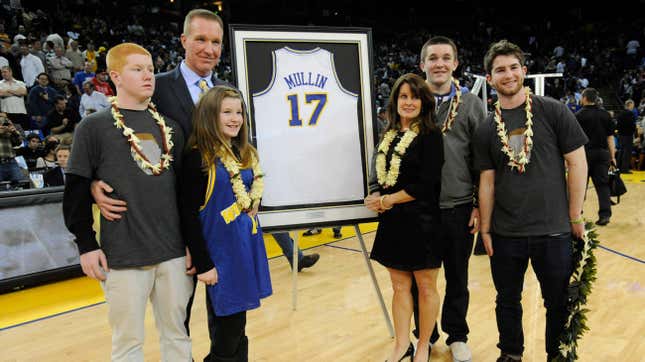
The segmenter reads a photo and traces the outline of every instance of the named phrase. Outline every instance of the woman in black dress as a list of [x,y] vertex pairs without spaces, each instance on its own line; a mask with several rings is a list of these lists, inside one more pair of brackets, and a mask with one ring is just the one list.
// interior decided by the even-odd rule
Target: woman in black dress
[[376,172],[379,188],[364,200],[368,208],[379,213],[379,224],[370,258],[387,267],[390,274],[393,290],[392,310],[396,337],[395,346],[387,361],[399,361],[412,354],[413,348],[409,336],[413,304],[410,290],[413,276],[419,289],[420,333],[414,361],[419,362],[428,360],[430,350],[429,341],[439,308],[439,297],[436,286],[436,279],[441,262],[440,251],[436,249],[434,241],[440,231],[440,219],[439,199],[443,158],[443,149],[441,132],[435,124],[435,103],[433,95],[424,80],[416,74],[405,74],[397,80],[390,95],[387,110],[389,125],[379,144],[376,160]]

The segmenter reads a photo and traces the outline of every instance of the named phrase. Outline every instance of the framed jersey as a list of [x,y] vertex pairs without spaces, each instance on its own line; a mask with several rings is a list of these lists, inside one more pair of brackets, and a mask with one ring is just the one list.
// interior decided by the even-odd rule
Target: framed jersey
[[372,70],[371,30],[364,28],[339,28],[323,27],[234,25],[229,25],[233,69],[238,87],[248,104],[251,138],[258,150],[263,171],[265,188],[260,211],[260,219],[265,230],[294,229],[302,227],[351,224],[373,220],[376,215],[364,207],[363,200],[367,193],[369,176],[369,158],[372,153],[375,139]]

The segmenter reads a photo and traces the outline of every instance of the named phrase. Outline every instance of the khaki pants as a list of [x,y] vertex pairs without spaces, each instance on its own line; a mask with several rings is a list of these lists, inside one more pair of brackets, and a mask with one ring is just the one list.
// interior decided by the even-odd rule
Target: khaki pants
[[144,337],[144,323],[147,300],[151,301],[155,317],[155,323],[160,335],[160,348],[162,361],[177,362],[192,360],[191,341],[184,326],[187,303],[192,293],[193,285],[192,277],[185,275],[185,257],[180,257],[148,267],[121,269],[111,269],[102,285],[109,309],[109,321],[112,331],[112,361],[144,361],[143,349]]

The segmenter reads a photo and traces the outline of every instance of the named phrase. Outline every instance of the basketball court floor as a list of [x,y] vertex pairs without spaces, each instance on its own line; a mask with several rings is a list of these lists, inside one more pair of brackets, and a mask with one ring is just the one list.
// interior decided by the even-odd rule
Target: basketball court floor
[[[292,309],[292,275],[288,263],[270,237],[267,241],[274,295],[264,300],[262,306],[248,313],[247,334],[250,340],[249,361],[384,361],[394,341],[390,337],[357,240],[351,227],[343,227],[344,240],[333,239],[331,229],[324,229],[321,235],[300,238],[302,247],[322,255],[317,265],[298,274],[297,291],[297,310]],[[580,361],[645,361],[645,312],[645,172],[622,176],[629,191],[614,208],[610,225],[598,228],[601,245],[596,251],[598,274],[588,306],[588,331],[579,344]],[[107,323],[107,306],[98,283],[87,278],[79,278],[0,296],[0,361],[108,361],[110,353],[110,330]],[[490,265],[486,256],[473,256],[471,260],[469,282],[471,296],[468,318],[470,326],[469,344],[473,353],[473,361],[494,361],[498,354],[494,305],[495,293],[490,274]],[[529,266],[525,279],[523,298],[525,346],[524,361],[544,361],[544,308],[536,278]],[[194,359],[199,362],[206,354],[209,346],[204,303],[204,288],[199,285],[191,323]],[[158,339],[150,307],[146,321],[145,357],[148,362],[160,360]],[[376,276],[389,310],[392,295],[388,274],[384,267],[374,263]],[[453,361],[443,335],[432,351],[432,361]],[[585,216],[596,221],[597,202],[594,191],[590,188],[585,205]],[[374,237],[375,224],[367,224],[360,226],[369,251]],[[439,289],[442,295],[445,283],[440,273]]]

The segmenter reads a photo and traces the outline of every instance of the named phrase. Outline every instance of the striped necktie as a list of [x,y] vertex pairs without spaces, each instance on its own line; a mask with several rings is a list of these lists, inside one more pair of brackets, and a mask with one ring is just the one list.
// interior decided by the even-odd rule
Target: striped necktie
[[201,90],[200,95],[199,93],[200,99],[209,89],[207,82],[205,79],[200,79],[197,84],[198,86]]

